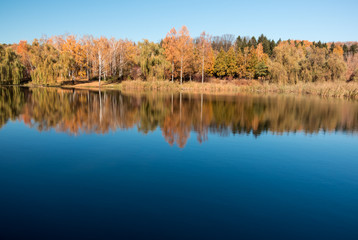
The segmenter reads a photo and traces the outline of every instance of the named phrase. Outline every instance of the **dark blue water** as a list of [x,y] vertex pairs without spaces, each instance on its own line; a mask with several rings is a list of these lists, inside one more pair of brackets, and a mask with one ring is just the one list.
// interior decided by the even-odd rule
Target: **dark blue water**
[[[2,125],[0,129],[0,239],[358,239],[358,163],[357,106],[355,102],[304,98],[233,96],[155,96],[121,96],[117,93],[77,92],[54,92],[55,96],[62,101],[59,105],[47,93],[21,89],[16,92],[2,92],[1,103]],[[198,111],[193,110],[196,105],[201,106]],[[168,115],[173,116],[174,120],[168,120]],[[133,109],[141,113],[132,114]],[[99,115],[95,122],[93,115]],[[93,100],[101,98],[100,103]]]

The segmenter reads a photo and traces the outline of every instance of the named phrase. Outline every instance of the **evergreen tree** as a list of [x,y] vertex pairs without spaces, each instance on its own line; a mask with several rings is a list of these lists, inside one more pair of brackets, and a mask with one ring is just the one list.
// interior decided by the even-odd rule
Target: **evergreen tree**
[[349,51],[348,47],[345,43],[343,46],[344,56],[346,57],[348,55],[348,51]]
[[240,51],[241,50],[242,52],[243,46],[243,42],[240,36],[238,36],[236,40],[235,47],[236,45],[236,51]]
[[272,53],[273,48],[271,47],[272,41],[269,41],[265,35],[261,34],[258,39],[258,44],[260,44],[261,43],[263,47],[263,52],[269,55],[269,57]]
[[226,52],[222,49],[221,49],[215,60],[214,69],[214,74],[218,77],[222,78],[222,77],[226,76],[227,72],[226,73],[227,68],[226,61]]
[[240,78],[244,78],[246,75],[246,66],[243,54],[241,50],[239,50],[236,55],[237,71],[237,76],[240,80]]
[[332,53],[335,47],[335,43],[333,42],[330,47],[330,53]]
[[256,63],[255,70],[255,77],[258,78],[266,77],[268,74],[268,68],[264,61],[262,61],[257,64]]
[[354,56],[356,52],[357,54],[358,50],[358,45],[356,44],[352,45],[351,44],[350,51]]
[[258,62],[258,56],[257,56],[255,48],[252,47],[248,56],[247,66],[246,71],[247,69],[247,76],[249,79],[253,79],[255,76],[256,66]]
[[257,44],[256,38],[253,36],[249,41],[248,45],[249,47],[253,47],[256,48]]
[[237,74],[237,68],[236,55],[233,47],[232,46],[226,54],[226,64],[227,68],[226,70],[227,76],[231,77],[235,77]]

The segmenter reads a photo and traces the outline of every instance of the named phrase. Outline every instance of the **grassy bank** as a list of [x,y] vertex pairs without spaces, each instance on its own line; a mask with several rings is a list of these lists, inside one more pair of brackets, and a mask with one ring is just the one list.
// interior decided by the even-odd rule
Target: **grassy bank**
[[249,92],[264,93],[279,93],[296,94],[305,95],[303,94],[315,95],[325,97],[350,98],[354,99],[358,99],[358,83],[335,82],[327,82],[325,83],[301,83],[294,85],[265,84],[259,85],[252,87],[247,87],[245,90]]
[[315,95],[325,97],[330,97],[347,98],[358,99],[358,83],[335,82],[327,83],[301,83],[294,85],[284,85],[269,83],[261,83],[254,81],[250,83],[242,84],[226,82],[220,83],[214,83],[216,82],[207,83],[189,82],[181,85],[178,83],[172,83],[168,81],[147,82],[139,81],[124,81],[116,87],[124,91],[129,90],[160,91],[167,91],[172,90],[176,91],[191,92],[218,93],[256,93],[260,94],[275,93],[296,94],[305,95],[303,94]]
[[[300,83],[295,85],[289,84],[285,85],[272,83],[261,83],[255,80],[251,81],[239,80],[232,81],[218,80],[204,83],[196,82],[186,82],[181,85],[177,82],[165,81],[152,81],[130,80],[119,83],[114,83],[103,81],[101,84],[101,89],[107,89],[120,90],[124,92],[143,91],[177,91],[186,92],[209,93],[219,93],[223,94],[228,93],[249,93],[264,94],[275,93],[307,95],[313,95],[325,97],[330,97],[345,98],[358,99],[358,83],[354,82],[335,82],[313,83]],[[61,87],[66,88],[91,89],[98,89],[99,87],[97,80],[92,82],[78,82],[75,84],[61,85]]]

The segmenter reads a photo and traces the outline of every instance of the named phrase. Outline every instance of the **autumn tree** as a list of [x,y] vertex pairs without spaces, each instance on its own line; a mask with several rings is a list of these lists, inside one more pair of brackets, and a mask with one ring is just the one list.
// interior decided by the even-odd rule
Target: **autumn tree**
[[236,54],[237,71],[237,77],[240,79],[245,77],[246,75],[246,71],[247,65],[243,54],[241,50],[241,48],[239,48]]
[[52,43],[45,39],[42,39],[39,41],[35,39],[30,49],[30,57],[31,65],[33,66],[33,70],[31,72],[31,78],[35,83],[40,84],[52,84],[56,82],[61,73],[63,66],[60,61],[60,52],[54,47]]
[[83,50],[85,58],[85,62],[86,74],[88,80],[92,79],[91,78],[91,76],[94,58],[94,46],[93,37],[90,35],[86,35],[81,39],[81,43]]
[[243,53],[242,56],[243,62],[242,69],[243,71],[241,75],[246,79],[249,74],[248,73],[249,57],[250,50],[248,46],[247,46],[243,49]]
[[137,53],[137,50],[135,45],[132,41],[126,40],[119,40],[116,54],[117,58],[118,70],[118,75],[119,79],[123,79],[125,71],[129,69],[126,69],[135,61]]
[[338,46],[336,46],[332,49],[332,53],[328,55],[327,60],[327,66],[330,71],[330,79],[333,81],[340,80],[344,80],[346,69],[347,71],[347,66],[345,62],[344,61],[343,55],[343,51],[342,47]]
[[164,54],[164,50],[159,44],[151,42],[146,39],[138,43],[139,54],[138,58],[138,62],[141,68],[144,79],[149,80],[157,80],[165,78],[165,69],[167,68],[168,64],[165,58]]
[[[269,64],[269,71],[275,74],[270,75],[274,81],[278,81],[284,83],[297,83],[299,80],[299,74],[301,69],[300,64],[305,58],[305,53],[302,47],[297,47],[293,44],[288,42],[281,42],[274,50],[272,59],[272,63]],[[284,73],[279,73],[284,69]]]
[[94,44],[95,56],[96,56],[95,61],[95,66],[97,66],[98,71],[98,75],[99,85],[100,87],[101,82],[101,78],[104,73],[105,64],[109,63],[108,62],[109,51],[109,47],[107,38],[103,37],[93,40]]
[[32,70],[32,68],[30,58],[30,45],[26,42],[28,41],[20,41],[19,44],[16,45],[15,50],[16,54],[20,57],[20,60],[22,64],[25,68],[23,77],[27,79],[30,79],[31,75],[30,74]]
[[259,41],[260,42],[257,46],[256,51],[257,62],[255,66],[255,78],[260,78],[264,77],[268,75],[268,68],[266,64],[267,62],[268,56],[265,52],[264,49],[264,45]]
[[172,28],[167,34],[163,41],[163,46],[165,51],[164,51],[167,61],[171,63],[171,77],[173,83],[174,79],[175,66],[178,61],[178,55],[179,57],[178,50],[179,52],[178,45],[178,35],[175,28]]
[[255,75],[256,67],[256,66],[258,63],[258,57],[256,49],[253,47],[251,47],[250,50],[247,61],[247,65],[246,69],[247,73],[246,75],[249,79],[253,79]]
[[76,49],[77,45],[76,40],[74,36],[71,35],[66,37],[66,38],[62,44],[62,50],[61,54],[62,66],[65,66],[68,73],[69,78],[74,82],[76,70],[77,70],[76,57]]
[[187,60],[185,63],[184,69],[186,69],[187,76],[188,74],[189,76],[189,81],[191,81],[193,76],[195,74],[200,72],[201,64],[200,54],[199,50],[200,51],[197,47],[197,44],[193,43],[195,44],[191,44],[191,49],[192,47],[190,54],[188,54],[187,59]]
[[348,80],[349,81],[353,81],[358,82],[358,67],[357,70],[356,68],[350,76]]
[[21,62],[19,57],[11,47],[5,47],[1,45],[0,46],[0,79],[1,83],[6,83],[19,84],[21,79],[23,78],[24,67]]
[[234,47],[230,47],[230,48],[226,54],[225,60],[226,64],[226,72],[227,76],[231,77],[232,78],[236,76],[238,70],[237,59],[235,52]]
[[179,61],[180,61],[180,84],[182,84],[183,76],[183,74],[185,70],[185,66],[186,62],[189,58],[192,53],[192,40],[189,34],[189,32],[186,26],[182,26],[182,27],[179,32],[178,37],[177,45]]
[[201,66],[202,84],[204,81],[204,76],[206,71],[210,68],[213,63],[212,61],[213,53],[211,45],[211,36],[207,34],[204,32],[202,32],[200,36],[199,40],[197,44],[198,54],[199,59],[201,62]]
[[214,74],[218,77],[222,78],[222,77],[226,76],[227,72],[226,73],[227,68],[226,61],[226,51],[225,53],[224,49],[221,49],[215,60],[214,69]]

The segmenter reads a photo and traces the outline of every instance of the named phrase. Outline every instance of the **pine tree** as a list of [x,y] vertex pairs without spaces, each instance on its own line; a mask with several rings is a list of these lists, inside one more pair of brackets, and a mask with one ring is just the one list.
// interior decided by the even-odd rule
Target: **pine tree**
[[237,76],[240,80],[240,78],[244,78],[246,75],[246,65],[245,63],[243,54],[241,50],[239,48],[239,50],[236,55],[237,71]]
[[237,74],[238,69],[237,68],[237,61],[235,51],[233,47],[232,46],[226,54],[226,59],[225,57],[226,65],[226,72],[227,76],[231,77],[235,77]]
[[225,76],[227,72],[226,73],[227,68],[226,61],[226,52],[222,49],[221,49],[215,60],[214,69],[214,73],[216,76],[221,78]]
[[256,50],[253,48],[251,48],[248,56],[247,67],[247,76],[249,79],[253,79],[255,77],[256,65],[258,62],[258,58]]
[[264,77],[268,75],[268,68],[264,61],[262,61],[257,64],[256,63],[255,70],[255,76],[256,78],[260,78]]

